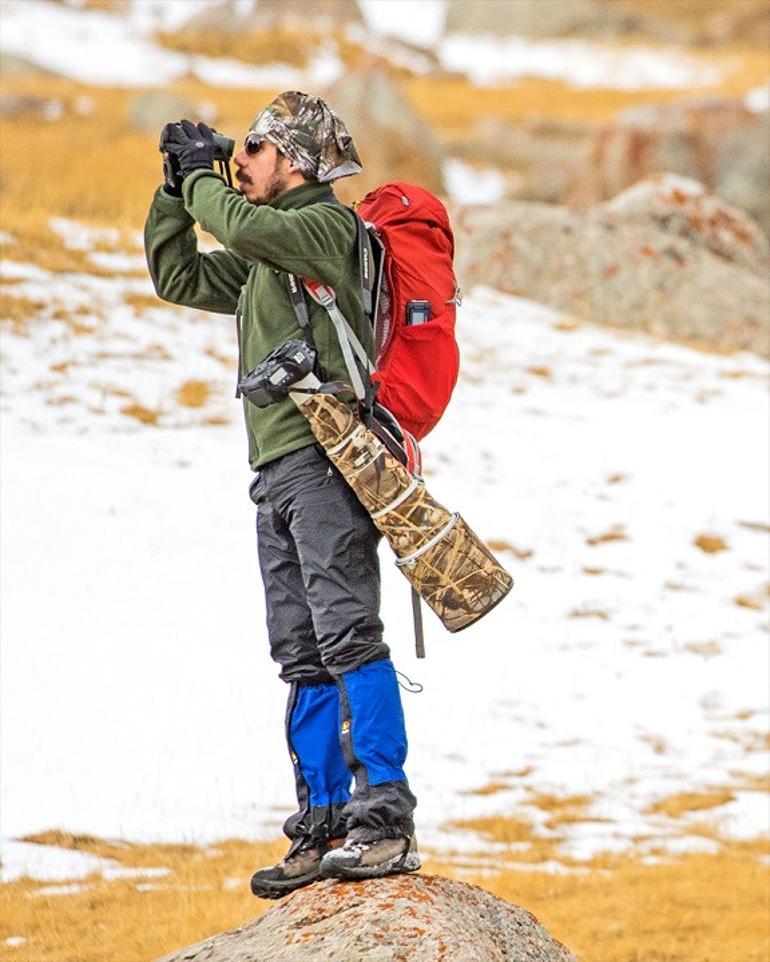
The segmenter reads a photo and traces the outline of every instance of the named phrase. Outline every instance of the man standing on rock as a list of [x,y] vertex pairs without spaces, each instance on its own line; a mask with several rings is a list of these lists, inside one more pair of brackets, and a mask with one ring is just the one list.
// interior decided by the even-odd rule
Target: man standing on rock
[[[281,665],[280,677],[290,685],[285,732],[296,781],[298,808],[283,827],[292,843],[287,854],[277,865],[257,871],[250,882],[255,895],[274,899],[321,877],[366,878],[418,870],[420,863],[413,837],[414,798],[404,773],[407,743],[398,685],[379,615],[380,583],[376,528],[346,482],[323,453],[303,415],[288,398],[262,410],[244,402],[251,468],[257,473],[249,491],[256,505],[259,560],[265,589],[268,633],[272,658]],[[371,356],[374,338],[362,305],[355,216],[335,199],[331,182],[362,170],[353,140],[344,124],[320,98],[293,91],[281,95],[257,115],[235,160],[240,191],[230,189],[213,168],[215,144],[209,127],[185,121],[164,127],[160,147],[170,157],[164,185],[155,194],[144,231],[147,259],[156,291],[165,301],[237,316],[241,377],[281,344],[303,335],[289,294],[288,275],[308,277],[334,288],[342,311]],[[347,380],[347,367],[327,310],[308,298],[311,329],[323,376],[326,380]],[[196,221],[221,242],[225,250],[199,254],[194,227]]]

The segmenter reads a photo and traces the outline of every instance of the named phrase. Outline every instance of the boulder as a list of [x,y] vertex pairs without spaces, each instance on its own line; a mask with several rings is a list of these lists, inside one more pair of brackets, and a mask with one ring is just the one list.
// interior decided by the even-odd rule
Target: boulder
[[445,141],[445,148],[451,156],[485,166],[494,165],[507,172],[515,171],[518,175],[518,187],[508,193],[512,198],[561,204],[570,185],[582,168],[593,137],[593,127],[578,122],[532,119],[516,124],[496,116],[481,116],[472,123],[469,134]]
[[567,193],[567,202],[581,209],[613,196],[651,173],[671,172],[696,179],[727,200],[742,206],[770,232],[770,202],[768,198],[768,167],[766,160],[769,129],[766,112],[758,116],[737,99],[710,97],[693,99],[670,104],[649,104],[624,111],[597,132],[586,161],[575,177]]
[[702,37],[707,43],[723,43],[738,42],[744,44],[750,43],[765,47],[770,46],[770,4],[765,0],[742,0],[738,3],[733,0],[726,0],[717,9],[712,11],[704,20]]
[[718,194],[752,215],[769,237],[770,235],[770,163],[768,159],[770,152],[770,111],[766,110],[757,114],[755,124],[734,129],[719,139],[716,145],[714,161],[714,177],[715,189]]
[[166,123],[186,118],[195,122],[202,121],[212,125],[216,120],[216,107],[210,102],[197,102],[180,95],[160,89],[144,90],[132,98],[127,109],[128,121],[135,129],[144,133],[159,133]]
[[656,335],[722,350],[749,350],[770,357],[770,255],[767,238],[747,215],[705,191],[702,185],[670,175],[653,176],[608,202],[581,213],[557,206],[518,202],[457,210],[454,217],[457,250],[456,270],[461,287],[482,283],[550,305],[593,322],[642,330]]
[[321,29],[353,23],[362,22],[362,15],[357,0],[292,0],[291,4],[283,0],[259,0],[249,7],[226,0],[222,2],[205,7],[186,21],[181,32],[186,35],[219,33],[227,35],[233,35],[281,27],[291,29],[305,29],[308,25]]
[[566,37],[650,39],[679,44],[715,44],[735,42],[766,47],[770,40],[770,4],[765,0],[711,0],[707,3],[694,0],[585,0],[477,0],[448,0],[446,28],[450,32],[472,33],[515,34],[533,38]]
[[401,89],[397,80],[386,68],[366,67],[346,75],[323,94],[328,103],[342,118],[355,139],[365,172],[350,181],[341,180],[337,191],[342,199],[360,198],[370,189],[386,181],[401,180],[416,183],[436,193],[445,191],[442,169],[442,150],[431,128]]
[[607,222],[621,223],[629,227],[650,224],[656,224],[668,233],[679,236],[696,245],[700,245],[725,260],[762,276],[770,267],[770,243],[761,230],[743,213],[716,196],[708,193],[703,185],[693,180],[670,174],[650,176],[597,208],[596,214]]
[[36,118],[52,121],[61,119],[64,114],[64,106],[61,101],[54,99],[48,99],[28,94],[7,93],[3,92],[0,96],[0,119],[23,118],[31,119]]
[[590,37],[617,38],[631,36],[643,36],[676,43],[689,42],[694,36],[693,26],[648,15],[644,7],[635,7],[598,0],[517,0],[505,3],[500,0],[448,0],[445,29],[447,33],[518,35],[537,39],[555,37]]
[[0,52],[0,77],[10,78],[51,77],[56,75],[25,58],[13,55],[6,52]]
[[160,962],[372,962],[562,962],[575,962],[574,956],[550,935],[532,914],[478,887],[435,876],[412,875],[348,883],[327,880],[297,891],[279,902],[262,917],[239,928],[164,957]]

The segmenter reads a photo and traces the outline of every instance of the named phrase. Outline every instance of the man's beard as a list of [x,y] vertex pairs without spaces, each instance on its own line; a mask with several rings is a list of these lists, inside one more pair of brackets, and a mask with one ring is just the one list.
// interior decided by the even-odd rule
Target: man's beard
[[277,155],[273,171],[262,194],[248,201],[257,206],[269,204],[275,198],[288,189],[287,177],[281,170],[282,165],[284,158]]

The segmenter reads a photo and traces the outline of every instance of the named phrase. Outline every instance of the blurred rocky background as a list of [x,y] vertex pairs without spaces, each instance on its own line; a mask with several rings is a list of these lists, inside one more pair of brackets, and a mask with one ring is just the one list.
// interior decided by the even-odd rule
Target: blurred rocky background
[[[456,210],[459,283],[489,283],[603,321],[731,348],[768,352],[767,238],[770,234],[770,0],[312,0],[201,0],[182,4],[159,0],[4,0],[0,36],[0,122],[5,123],[0,195],[11,212],[17,202],[30,217],[30,184],[14,167],[14,144],[45,149],[46,132],[67,126],[91,144],[94,163],[113,144],[136,154],[133,177],[120,198],[98,199],[72,176],[65,205],[70,213],[137,222],[155,178],[152,144],[165,121],[190,115],[240,139],[259,108],[283,88],[322,92],[347,121],[359,144],[366,172],[337,185],[340,198],[350,203],[384,180],[415,181],[446,197]],[[64,59],[29,24],[32,8],[46,27],[64,36],[77,16],[83,56]],[[100,40],[95,17],[115,29],[115,40]]]

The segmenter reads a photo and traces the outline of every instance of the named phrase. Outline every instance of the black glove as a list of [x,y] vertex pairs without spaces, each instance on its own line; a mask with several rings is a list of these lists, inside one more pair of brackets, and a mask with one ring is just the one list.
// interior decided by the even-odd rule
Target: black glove
[[194,124],[184,118],[179,124],[166,124],[161,135],[160,148],[168,159],[168,165],[164,162],[165,189],[173,195],[175,189],[180,192],[174,196],[181,196],[181,181],[195,169],[213,168],[216,146],[213,136],[213,132],[205,123]]

